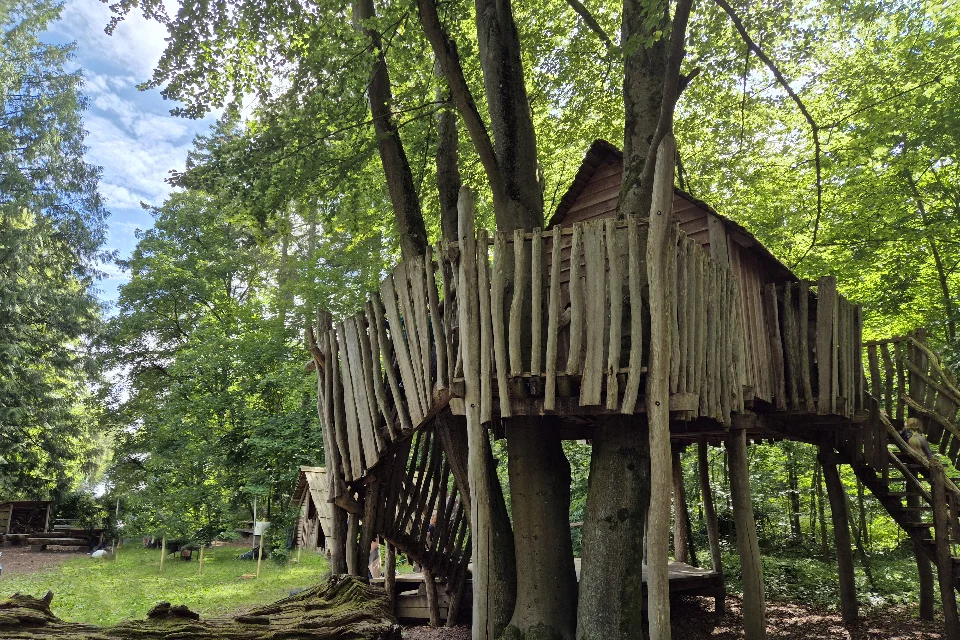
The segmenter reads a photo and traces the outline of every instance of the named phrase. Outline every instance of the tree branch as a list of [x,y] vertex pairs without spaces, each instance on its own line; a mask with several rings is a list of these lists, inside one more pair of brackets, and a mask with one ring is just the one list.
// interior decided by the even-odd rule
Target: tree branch
[[466,81],[456,45],[445,31],[438,14],[436,0],[417,0],[420,21],[451,92],[452,99],[463,119],[466,128],[479,157],[491,186],[495,202],[506,195],[504,183],[496,157],[492,141],[477,107],[471,91]]
[[822,215],[822,181],[821,148],[819,136],[820,128],[815,121],[803,102],[786,80],[776,65],[754,41],[746,30],[741,19],[733,8],[724,0],[715,0],[716,4],[727,13],[741,37],[751,51],[764,63],[797,106],[808,123],[811,129],[815,150],[816,189],[817,193],[817,208],[811,243],[801,256],[792,266],[794,268],[803,261],[817,243],[820,223]]
[[591,31],[593,31],[604,43],[608,49],[614,48],[614,44],[609,36],[604,30],[585,6],[578,0],[567,0],[568,5],[579,15]]

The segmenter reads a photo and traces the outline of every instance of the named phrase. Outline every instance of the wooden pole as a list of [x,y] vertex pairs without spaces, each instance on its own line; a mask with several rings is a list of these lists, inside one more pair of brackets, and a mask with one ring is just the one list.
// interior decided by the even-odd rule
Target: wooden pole
[[837,551],[842,617],[846,625],[856,624],[858,620],[858,607],[854,575],[853,557],[849,525],[849,516],[844,488],[841,482],[835,458],[831,449],[822,445],[818,455],[826,485],[833,523],[834,538]]
[[166,553],[166,540],[165,535],[162,538],[161,552],[160,559],[160,572],[163,573],[164,564]]
[[681,451],[679,447],[673,449],[672,456],[673,487],[674,499],[674,557],[679,562],[696,564],[696,557],[692,539],[688,534],[690,526],[684,482],[681,455]]
[[384,581],[384,587],[386,592],[391,613],[395,612],[396,592],[396,549],[393,544],[388,541],[386,543],[386,555]]
[[256,575],[258,579],[260,575],[262,561],[264,541],[263,540],[263,530],[261,527],[261,533],[258,546],[257,568]]
[[365,574],[361,573],[361,554],[358,549],[359,523],[359,516],[353,513],[349,513],[348,518],[346,544],[346,558],[347,570],[350,575],[360,576]]
[[960,640],[960,619],[958,612],[956,596],[954,592],[953,563],[949,541],[949,511],[945,486],[945,474],[941,463],[936,459],[930,463],[930,477],[932,498],[937,571],[944,619],[944,629],[943,640]]
[[744,635],[746,640],[765,640],[766,634],[765,599],[760,554],[750,490],[748,460],[747,462],[745,428],[756,416],[742,414],[734,417],[733,426],[727,440],[730,489],[736,529],[737,546],[741,564],[743,591],[743,613]]
[[[511,581],[501,547],[509,541],[498,539],[494,513],[498,502],[493,483],[496,477],[486,431],[481,421],[482,410],[481,377],[481,324],[479,295],[492,295],[487,291],[479,291],[477,247],[475,227],[474,196],[468,187],[460,189],[458,204],[458,238],[460,249],[460,261],[458,275],[458,305],[460,328],[460,347],[463,369],[467,440],[467,471],[470,501],[470,525],[473,565],[473,607],[472,640],[495,640],[508,622],[512,613],[515,594],[515,577]],[[506,363],[498,349],[497,364],[498,378],[504,374]],[[494,315],[493,330],[503,327],[503,315]],[[510,403],[501,394],[501,415]],[[499,313],[498,305],[492,304],[493,314]],[[485,246],[480,253],[486,255]],[[492,303],[500,297],[494,296]]]
[[299,541],[298,540],[297,551],[297,564],[301,563],[302,541],[303,540]]
[[201,543],[200,547],[199,568],[199,575],[203,576],[204,555],[205,545]]
[[424,566],[423,572],[423,576],[427,600],[430,626],[436,628],[441,625],[441,621],[438,597],[436,582],[433,573]]
[[667,134],[657,150],[647,245],[647,268],[651,325],[650,356],[647,377],[647,412],[649,423],[650,467],[650,499],[647,522],[647,564],[648,620],[650,640],[669,640],[671,636],[668,563],[670,527],[671,485],[671,448],[670,443],[669,390],[671,347],[671,312],[675,313],[672,302],[675,286],[668,281],[672,271],[670,263],[676,259],[674,226],[671,221],[676,145],[673,135]]
[[[911,537],[912,544],[918,572],[919,592],[919,619],[924,620],[934,620],[934,579],[932,566],[929,558],[921,542]],[[919,507],[921,503],[920,496],[913,492],[908,492],[906,499],[908,507]]]
[[[698,443],[698,469],[704,515],[707,531],[713,571],[723,574],[722,559],[716,512],[709,477],[708,452],[706,436],[700,436]],[[722,603],[718,602],[718,612],[722,610]]]

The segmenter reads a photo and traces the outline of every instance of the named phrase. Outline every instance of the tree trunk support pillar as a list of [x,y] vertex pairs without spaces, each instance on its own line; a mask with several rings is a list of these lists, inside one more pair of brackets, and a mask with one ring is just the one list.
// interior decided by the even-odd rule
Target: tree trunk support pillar
[[859,616],[854,574],[853,558],[849,525],[849,516],[845,493],[837,467],[837,462],[832,450],[826,446],[820,445],[819,458],[826,486],[831,512],[838,565],[842,616],[845,624],[849,626],[857,623]]
[[743,589],[743,618],[745,640],[766,640],[765,598],[760,553],[751,497],[747,456],[745,428],[757,419],[753,414],[743,414],[734,417],[727,443],[731,493],[736,530],[737,547],[741,562]]

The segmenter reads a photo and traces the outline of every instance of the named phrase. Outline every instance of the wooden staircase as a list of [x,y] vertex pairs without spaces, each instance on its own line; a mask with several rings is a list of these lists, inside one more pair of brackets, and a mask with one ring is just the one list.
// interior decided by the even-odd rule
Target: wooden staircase
[[[924,343],[922,334],[867,343],[872,406],[870,417],[862,428],[867,433],[838,437],[837,449],[850,463],[860,481],[871,491],[898,525],[921,547],[935,566],[951,566],[955,587],[960,590],[960,491],[957,485],[960,477],[949,478],[944,466],[960,468],[960,392],[955,377]],[[903,440],[899,433],[908,417],[917,417],[922,423],[934,456],[933,463]]]

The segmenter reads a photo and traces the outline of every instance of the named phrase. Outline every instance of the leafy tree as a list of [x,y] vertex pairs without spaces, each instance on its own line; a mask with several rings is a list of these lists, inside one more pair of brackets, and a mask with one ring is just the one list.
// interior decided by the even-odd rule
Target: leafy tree
[[42,496],[74,486],[89,471],[98,447],[100,375],[90,347],[99,329],[101,310],[95,298],[96,261],[102,258],[106,214],[97,189],[99,170],[84,162],[81,118],[84,106],[79,72],[66,72],[73,47],[44,44],[37,37],[59,16],[60,6],[49,1],[4,3],[0,7],[0,106],[0,362],[0,493],[6,496]]

